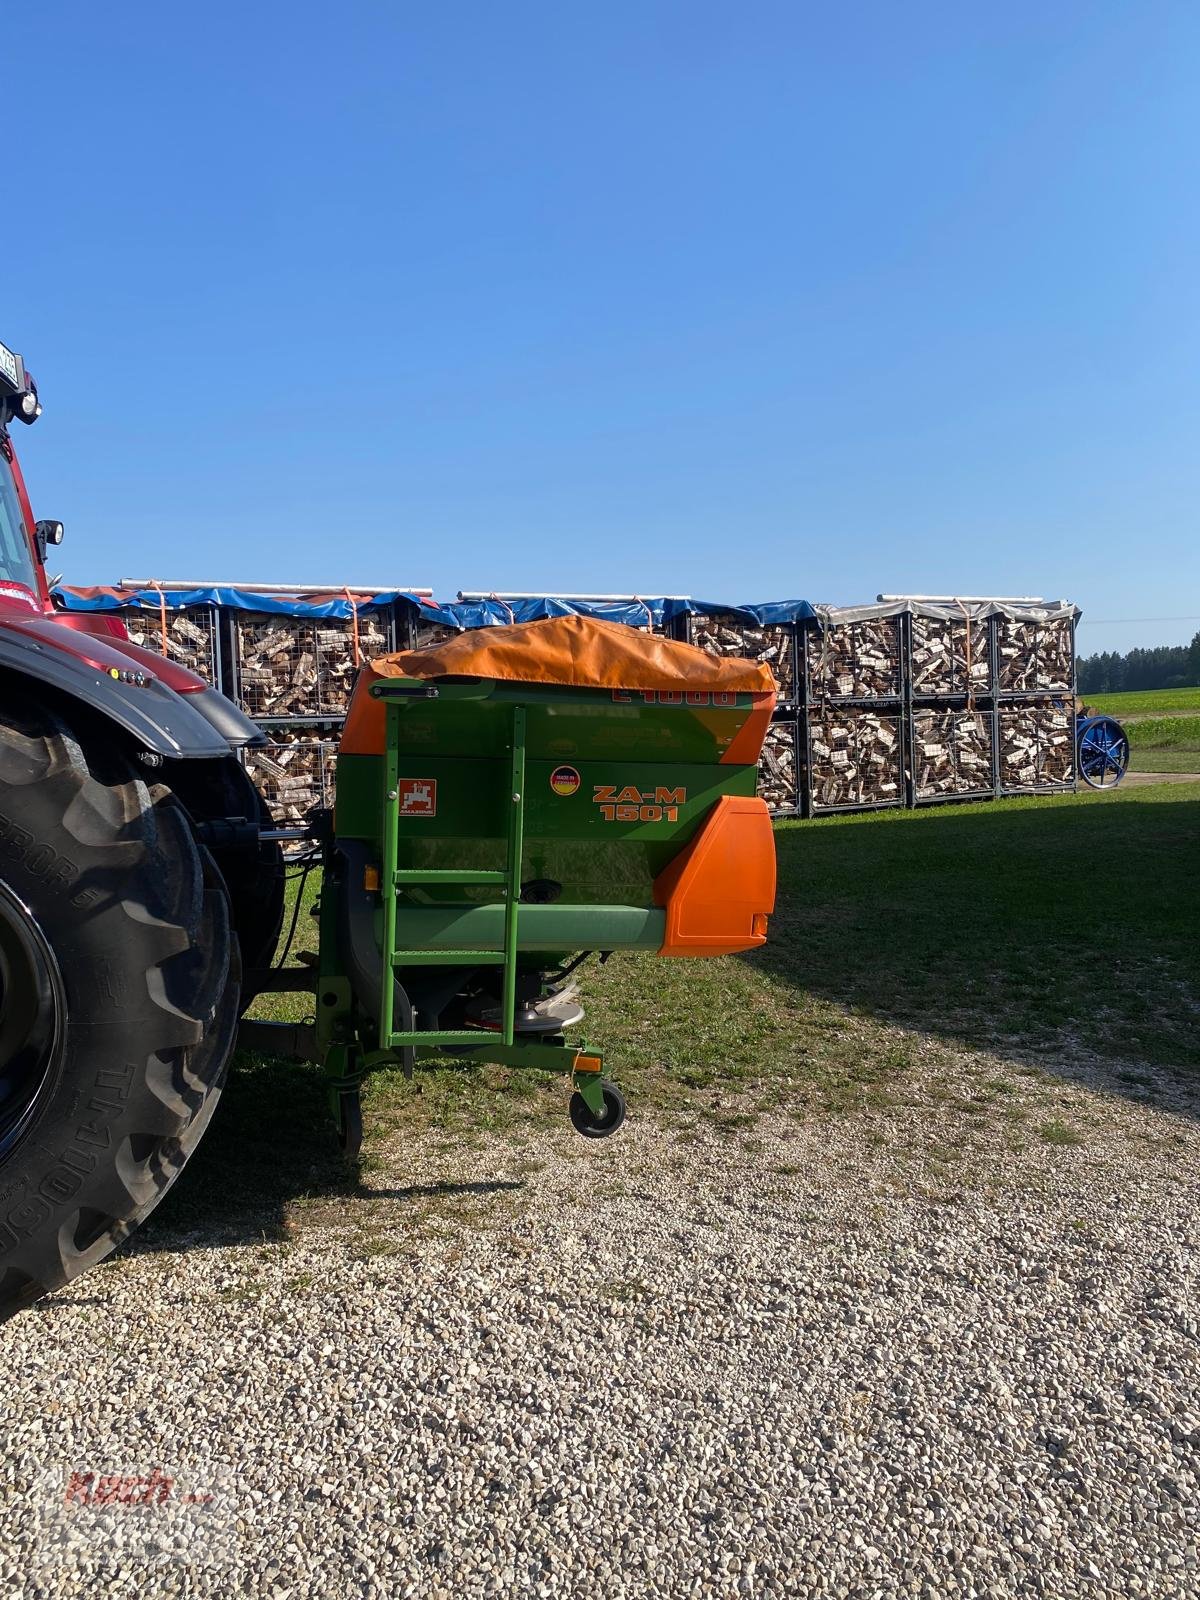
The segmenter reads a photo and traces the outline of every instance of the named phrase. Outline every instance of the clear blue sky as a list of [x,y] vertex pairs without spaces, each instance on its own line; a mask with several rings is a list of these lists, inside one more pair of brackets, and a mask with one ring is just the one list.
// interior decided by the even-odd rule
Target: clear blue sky
[[[1187,3],[655,3],[213,3],[46,1],[4,7],[7,239],[0,338],[24,352],[44,391],[45,418],[19,439],[38,510],[68,523],[61,560],[70,581],[111,581],[120,575],[543,589],[687,592],[711,598],[861,601],[884,589],[1069,594],[1094,618],[1197,617],[1200,605],[1200,7]],[[1186,639],[1200,621],[1086,628],[1084,649]]]

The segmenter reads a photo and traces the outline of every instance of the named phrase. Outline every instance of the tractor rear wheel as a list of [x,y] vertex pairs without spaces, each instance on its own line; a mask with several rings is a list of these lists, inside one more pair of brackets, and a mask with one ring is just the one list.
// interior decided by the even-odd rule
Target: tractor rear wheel
[[147,785],[109,740],[80,741],[64,721],[22,697],[0,700],[0,1320],[68,1281],[113,1250],[156,1205],[179,1174],[215,1107],[234,1042],[241,967],[224,883],[169,789]]

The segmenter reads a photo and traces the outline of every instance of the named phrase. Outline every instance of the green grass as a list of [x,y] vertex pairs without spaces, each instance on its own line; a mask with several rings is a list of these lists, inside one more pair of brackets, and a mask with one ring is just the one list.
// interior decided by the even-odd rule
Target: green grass
[[1200,750],[1152,750],[1147,751],[1131,750],[1130,769],[1135,772],[1193,774],[1200,772]]
[[778,838],[788,886],[762,964],[802,991],[840,997],[853,1007],[973,1044],[1010,1044],[1053,1057],[1074,1044],[1113,1062],[1138,1060],[1192,1070],[1200,1067],[1200,938],[1200,887],[1194,867],[1200,856],[1200,797],[1188,786],[1167,785],[1053,799],[784,825]]
[[1149,717],[1129,722],[1125,729],[1130,745],[1131,766],[1134,771],[1159,772],[1200,772],[1200,716],[1179,714],[1170,716]]
[[[918,1106],[970,1136],[988,1121],[1017,1133],[1025,1121],[1048,1143],[1072,1143],[1075,1136],[1058,1115],[1057,1064],[1085,1052],[1107,1073],[1113,1094],[1146,1098],[1150,1067],[1191,1074],[1200,1069],[1200,887],[1200,791],[1167,783],[1109,793],[830,818],[778,826],[779,901],[767,947],[746,957],[688,962],[629,954],[582,971],[588,1017],[580,1036],[603,1048],[636,1113],[705,1120],[739,1142],[751,1138],[760,1118],[865,1117],[864,1138],[886,1140],[896,1112]],[[477,1185],[381,1188],[406,1137],[440,1138],[457,1151],[483,1131],[522,1139],[536,1126],[563,1127],[567,1085],[535,1073],[449,1062],[419,1068],[411,1082],[398,1073],[375,1073],[366,1090],[367,1142],[361,1174],[340,1161],[327,1119],[321,1070],[240,1053],[203,1161],[191,1164],[159,1213],[167,1232],[210,1227],[227,1235],[283,1241],[309,1217],[340,1218],[351,1195],[369,1227],[384,1227],[371,1204],[401,1197],[427,1226],[477,1203]],[[303,996],[260,1001],[259,1014],[303,1016]],[[297,948],[313,947],[314,925],[302,914]]]
[[1200,751],[1200,716],[1178,715],[1179,716],[1148,718],[1132,722],[1126,731],[1132,751],[1181,748]]
[[1111,715],[1117,718],[1177,711],[1200,711],[1200,686],[1180,689],[1123,692],[1081,696],[1088,707]]

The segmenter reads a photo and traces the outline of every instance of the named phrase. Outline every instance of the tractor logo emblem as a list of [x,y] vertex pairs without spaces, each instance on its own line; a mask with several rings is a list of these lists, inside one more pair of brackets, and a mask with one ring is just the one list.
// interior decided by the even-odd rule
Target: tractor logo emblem
[[579,772],[574,767],[567,765],[562,765],[555,768],[550,777],[550,785],[554,793],[561,797],[569,797],[577,793],[581,785],[581,778]]
[[398,787],[399,809],[401,817],[431,817],[436,815],[437,807],[437,780],[429,779],[400,780]]

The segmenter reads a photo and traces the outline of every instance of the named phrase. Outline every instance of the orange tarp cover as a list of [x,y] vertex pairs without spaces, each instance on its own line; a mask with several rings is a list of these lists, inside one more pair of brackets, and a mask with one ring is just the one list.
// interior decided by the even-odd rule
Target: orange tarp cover
[[367,676],[423,678],[463,676],[543,684],[645,690],[671,690],[687,687],[718,691],[774,695],[777,686],[768,664],[737,658],[716,657],[691,646],[638,631],[624,624],[573,615],[468,632],[424,649],[396,653],[369,662],[364,670]]

